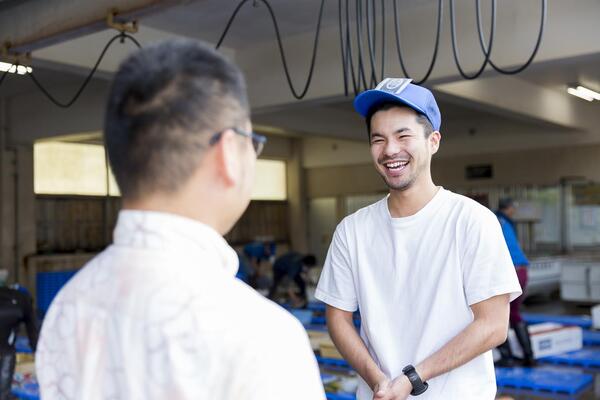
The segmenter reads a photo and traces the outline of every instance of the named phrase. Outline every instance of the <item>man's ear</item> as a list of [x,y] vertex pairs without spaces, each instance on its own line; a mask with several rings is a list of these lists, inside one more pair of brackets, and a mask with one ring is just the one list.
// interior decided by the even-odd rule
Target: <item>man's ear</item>
[[237,138],[235,133],[230,129],[226,129],[221,135],[220,140],[214,145],[215,147],[217,164],[217,170],[223,181],[227,187],[234,186],[237,182],[239,178],[240,165],[240,159],[239,144],[236,142]]
[[430,134],[430,135],[428,139],[432,155],[436,153],[439,149],[439,147],[441,140],[441,134],[439,131],[435,131]]

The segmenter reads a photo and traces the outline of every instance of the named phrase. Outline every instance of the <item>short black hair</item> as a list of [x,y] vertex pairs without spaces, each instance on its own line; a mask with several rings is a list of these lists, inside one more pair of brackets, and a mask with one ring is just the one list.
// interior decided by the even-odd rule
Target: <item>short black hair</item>
[[514,206],[514,201],[511,197],[500,198],[498,209],[501,211],[506,210],[511,207]]
[[426,139],[435,131],[431,123],[426,116],[422,114],[417,112],[413,109],[409,107],[404,104],[396,102],[383,102],[372,107],[369,111],[365,119],[368,135],[369,140],[371,136],[371,121],[375,113],[381,111],[385,111],[389,110],[393,108],[399,107],[411,109],[417,113],[417,121],[423,128]]
[[316,266],[317,261],[315,256],[312,254],[306,254],[302,259],[303,266],[304,265],[308,267],[312,267]]
[[122,63],[113,81],[106,110],[104,130],[104,140],[111,166],[123,198],[137,198],[145,192],[175,192],[192,174],[201,160],[212,134],[245,122],[249,117],[249,108],[244,78],[238,67],[208,46],[198,41],[186,39],[177,39],[146,47],[130,56]]

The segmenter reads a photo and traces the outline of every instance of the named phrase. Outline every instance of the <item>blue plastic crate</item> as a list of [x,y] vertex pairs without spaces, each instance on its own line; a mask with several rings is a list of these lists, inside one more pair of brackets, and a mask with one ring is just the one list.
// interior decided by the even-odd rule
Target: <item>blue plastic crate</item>
[[351,367],[348,363],[348,362],[342,359],[338,359],[328,358],[317,356],[316,358],[319,364],[324,365],[336,366],[343,367],[350,369]]
[[326,398],[329,400],[356,400],[356,395],[352,393],[326,393]]
[[307,324],[309,325],[305,325],[305,328],[308,332],[309,330],[314,331],[320,331],[325,332],[327,331],[327,327],[324,325],[319,325]]
[[23,353],[32,353],[32,351],[31,347],[29,343],[29,339],[27,337],[23,336],[18,336],[15,342],[15,348],[16,352]]
[[27,383],[20,387],[13,387],[11,390],[12,394],[18,398],[16,399],[25,400],[40,400],[39,387],[37,383]]
[[293,315],[305,326],[310,325],[313,317],[313,313],[311,310],[295,309],[291,309],[290,312]]
[[313,301],[308,303],[307,308],[308,309],[312,311],[323,312],[325,312],[326,308],[326,307],[325,303],[317,301]]
[[[326,323],[326,318],[322,316],[313,316],[311,321],[311,325],[325,325]],[[357,328],[360,327],[361,323],[360,317],[357,318],[356,315],[353,320],[354,324]]]
[[43,272],[37,273],[36,280],[36,285],[37,301],[36,303],[38,311],[42,317],[45,314],[49,308],[52,301],[61,288],[74,276],[77,270],[68,270],[70,271],[50,272]]
[[600,368],[600,349],[587,347],[580,350],[575,351],[553,356],[550,356],[539,359],[540,362],[545,362],[555,364],[559,364],[577,366],[588,368]]
[[587,316],[559,315],[536,314],[524,313],[523,317],[527,323],[532,324],[542,323],[547,322],[551,322],[558,323],[564,325],[579,326],[585,329],[591,328],[592,324],[591,317]]
[[524,389],[539,392],[548,392],[552,393],[573,395],[589,387],[593,382],[593,375],[577,371],[560,370],[537,368],[496,368],[496,377],[497,385],[501,388],[511,388]]
[[584,330],[582,331],[583,337],[583,342],[584,346],[600,346],[600,331],[596,331]]

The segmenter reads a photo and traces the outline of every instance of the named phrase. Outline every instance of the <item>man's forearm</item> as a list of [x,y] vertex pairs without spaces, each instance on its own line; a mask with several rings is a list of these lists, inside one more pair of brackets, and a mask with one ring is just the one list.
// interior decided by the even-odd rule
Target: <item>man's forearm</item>
[[372,388],[385,377],[377,365],[372,358],[353,324],[351,314],[349,319],[344,317],[338,312],[327,310],[327,321],[329,332],[334,343],[344,358],[368,384]]
[[505,340],[506,336],[502,334],[502,329],[498,329],[498,324],[492,324],[489,320],[475,320],[449,342],[439,350],[423,361],[419,363],[416,367],[417,372],[424,381],[429,380],[459,367],[465,364],[481,354],[499,345]]

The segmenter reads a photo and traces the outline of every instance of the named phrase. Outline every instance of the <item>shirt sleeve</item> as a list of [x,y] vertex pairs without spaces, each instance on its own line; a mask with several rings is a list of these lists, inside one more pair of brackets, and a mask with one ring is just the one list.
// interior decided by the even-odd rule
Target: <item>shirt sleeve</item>
[[345,221],[342,221],[337,227],[330,245],[324,266],[315,293],[315,297],[327,304],[342,310],[350,312],[357,311],[358,305],[353,274],[344,226]]
[[512,261],[515,266],[525,266],[529,265],[529,262],[522,250],[519,243],[513,227],[507,222],[501,220],[500,223],[502,230]]
[[463,253],[462,263],[464,288],[466,298],[469,306],[498,295],[510,294],[510,302],[518,297],[522,292],[499,222],[495,215],[483,207],[477,207],[471,214],[466,229],[466,235],[463,239],[465,243]]

